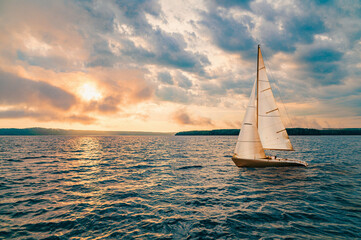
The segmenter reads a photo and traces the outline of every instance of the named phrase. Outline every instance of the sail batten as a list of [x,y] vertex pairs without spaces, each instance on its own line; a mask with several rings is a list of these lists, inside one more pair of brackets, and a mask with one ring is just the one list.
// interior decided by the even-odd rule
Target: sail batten
[[268,114],[270,113],[278,110],[278,108],[271,110],[265,113]]

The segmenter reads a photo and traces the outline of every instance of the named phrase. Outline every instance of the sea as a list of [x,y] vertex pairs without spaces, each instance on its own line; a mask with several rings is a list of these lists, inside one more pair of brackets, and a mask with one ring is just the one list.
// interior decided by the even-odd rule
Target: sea
[[231,160],[237,137],[233,136],[0,136],[0,239],[361,239],[361,136],[290,136],[296,152],[271,152],[277,156],[307,161],[310,167],[257,168],[237,168]]

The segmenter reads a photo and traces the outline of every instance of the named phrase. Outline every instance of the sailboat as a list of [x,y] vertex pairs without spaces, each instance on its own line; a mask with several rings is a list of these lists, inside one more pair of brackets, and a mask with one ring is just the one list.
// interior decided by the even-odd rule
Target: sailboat
[[276,104],[267,75],[260,47],[258,44],[257,65],[257,77],[254,83],[245,115],[232,160],[239,167],[270,167],[293,166],[309,166],[305,161],[290,159],[279,158],[275,156],[266,156],[265,150],[277,150],[294,151],[293,147],[281,119],[279,110]]

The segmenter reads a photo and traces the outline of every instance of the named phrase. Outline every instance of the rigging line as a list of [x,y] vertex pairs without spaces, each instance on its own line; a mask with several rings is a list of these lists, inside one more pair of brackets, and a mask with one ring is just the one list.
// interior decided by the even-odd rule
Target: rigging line
[[[266,66],[269,71],[270,76],[275,83],[276,83],[276,87],[279,93],[279,96],[284,109],[285,109],[286,115],[287,118],[289,123],[291,126],[292,129],[293,127],[293,125],[291,119],[290,119],[286,108],[284,102],[282,98],[280,89],[279,89],[278,85],[280,85],[276,78],[274,78],[273,74],[270,67],[269,66],[268,62],[269,62],[268,56],[267,58],[263,53],[263,57],[264,57],[266,61],[264,61],[264,65]],[[267,61],[267,65],[266,63]]]

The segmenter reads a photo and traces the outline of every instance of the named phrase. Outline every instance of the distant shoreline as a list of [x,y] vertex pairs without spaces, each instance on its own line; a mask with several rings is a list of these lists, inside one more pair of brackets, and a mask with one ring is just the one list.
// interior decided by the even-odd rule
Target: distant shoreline
[[[354,128],[334,129],[324,129],[318,130],[320,129],[298,128],[287,128],[287,131],[289,135],[361,135],[361,128]],[[217,130],[205,130],[185,131],[179,132],[174,135],[178,136],[182,136],[197,135],[201,136],[206,135],[206,136],[211,135],[238,135],[240,131],[240,129],[219,129]]]
[[14,128],[2,128],[0,131],[0,136],[28,136],[45,135],[74,136],[78,135],[89,136],[158,136],[165,136],[174,135],[174,133],[154,132],[132,131],[108,131],[86,130],[70,130],[60,129],[38,128],[26,128],[22,129]]
[[[84,136],[173,136],[171,135],[180,136],[234,136],[239,134],[240,129],[227,129],[205,130],[183,131],[175,133],[169,132],[154,132],[132,131],[109,131],[87,130],[72,130],[60,129],[38,128],[26,128],[22,129],[16,128],[0,128],[0,136],[25,136],[48,135],[71,136],[83,135]],[[361,135],[361,128],[328,129],[320,129],[298,128],[287,128],[288,135]]]

